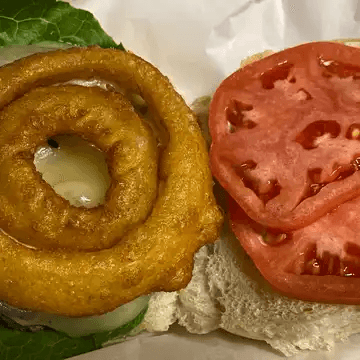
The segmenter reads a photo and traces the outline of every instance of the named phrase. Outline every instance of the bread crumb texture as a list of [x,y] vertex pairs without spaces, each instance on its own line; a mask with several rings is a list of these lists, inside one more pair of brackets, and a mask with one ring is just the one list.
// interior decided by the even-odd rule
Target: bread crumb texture
[[224,231],[222,238],[213,245],[206,245],[196,254],[192,280],[184,290],[172,293],[157,293],[152,296],[145,320],[145,325],[148,331],[165,331],[176,321],[191,333],[204,334],[220,328],[237,335],[265,341],[275,349],[290,357],[302,350],[330,350],[334,347],[335,342],[347,340],[350,335],[360,332],[360,306],[333,305],[296,300],[281,295],[274,292],[262,277],[248,256],[236,243],[237,241],[230,232]]

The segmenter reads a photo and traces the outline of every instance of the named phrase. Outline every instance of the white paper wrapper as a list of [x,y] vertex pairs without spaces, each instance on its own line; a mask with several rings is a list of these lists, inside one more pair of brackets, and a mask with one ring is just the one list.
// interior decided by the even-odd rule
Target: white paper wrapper
[[151,336],[144,334],[136,337],[121,344],[102,349],[94,352],[72,358],[72,360],[129,360],[208,360],[316,360],[355,360],[360,358],[360,336],[353,336],[347,343],[339,344],[331,351],[305,352],[291,358],[287,358],[278,354],[263,342],[241,338],[234,335],[219,331],[203,335],[188,335],[182,328],[174,327],[171,332],[156,336]]
[[[125,47],[151,62],[170,78],[179,91],[189,103],[200,96],[212,93],[223,78],[235,70],[242,59],[252,54],[269,49],[277,50],[304,42],[315,40],[325,40],[360,37],[360,1],[352,0],[287,0],[157,0],[148,1],[140,0],[72,0],[72,4],[90,11],[96,16],[106,31],[117,41],[123,43]],[[198,360],[209,359],[276,360],[285,358],[264,343],[241,338],[219,331],[200,336],[187,334],[183,329],[175,326],[169,332],[158,335],[145,334],[129,340],[124,343],[74,358],[91,360],[104,359],[159,360],[176,359]],[[339,344],[330,352],[302,353],[290,359],[296,360],[349,359],[360,359],[360,336],[353,336],[346,344]]]

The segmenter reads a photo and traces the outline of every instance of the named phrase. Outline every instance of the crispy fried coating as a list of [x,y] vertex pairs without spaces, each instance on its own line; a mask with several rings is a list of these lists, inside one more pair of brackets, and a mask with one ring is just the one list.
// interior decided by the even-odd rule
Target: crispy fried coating
[[[66,50],[34,55],[0,68],[0,162],[0,180],[3,187],[0,191],[0,293],[0,298],[17,307],[72,316],[81,316],[104,313],[141,295],[156,291],[172,291],[184,287],[191,278],[193,255],[203,244],[214,241],[217,237],[222,223],[222,215],[214,199],[206,147],[194,115],[168,81],[155,67],[133,54],[122,51],[92,47]],[[112,180],[105,204],[93,209],[74,208],[60,197],[37,174],[32,161],[35,149],[46,137],[63,133],[74,133],[87,139],[106,152]],[[150,129],[134,114],[130,114],[129,105],[119,94],[93,89],[83,89],[73,86],[61,86],[33,89],[75,79],[89,79],[96,77],[103,78],[142,96],[156,116],[161,120],[168,133],[168,143],[159,156],[149,135]]]
[[[40,249],[68,248],[78,250],[98,250],[111,247],[132,227],[145,220],[151,210],[157,194],[157,144],[150,131],[133,110],[131,103],[120,94],[99,89],[68,85],[36,88],[12,103],[0,113],[0,178],[4,184],[0,189],[0,228],[19,241]],[[91,209],[79,208],[72,206],[49,186],[35,169],[32,161],[37,147],[46,142],[47,138],[59,133],[80,134],[104,152],[107,158],[112,182],[104,205]]]

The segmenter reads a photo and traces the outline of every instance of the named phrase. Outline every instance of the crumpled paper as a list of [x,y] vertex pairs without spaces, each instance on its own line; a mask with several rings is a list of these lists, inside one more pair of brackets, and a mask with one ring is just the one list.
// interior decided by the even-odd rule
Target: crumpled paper
[[248,0],[242,6],[238,6],[233,12],[212,29],[206,45],[206,51],[209,57],[216,63],[216,67],[226,76],[232,73],[239,65],[241,59],[264,50],[279,50],[305,42],[324,40],[331,40],[343,38],[360,38],[360,2],[356,0],[349,0],[345,1],[337,0],[328,1],[324,0],[313,1],[309,0]]
[[169,332],[159,335],[142,334],[130,339],[123,343],[72,358],[72,360],[175,360],[284,360],[356,360],[360,359],[360,336],[354,336],[347,343],[339,344],[331,351],[305,352],[291,358],[287,358],[279,354],[273,350],[264,342],[246,339],[225,332],[219,331],[203,335],[190,335],[182,328],[175,326]]
[[[169,77],[179,91],[189,103],[198,97],[212,93],[223,78],[235,70],[242,59],[252,54],[269,49],[278,50],[307,41],[360,37],[360,1],[354,0],[301,0],[153,0],[148,2],[141,0],[71,0],[72,5],[91,11],[98,19],[105,30],[117,41],[123,43],[125,47],[150,61]],[[187,334],[183,329],[175,326],[169,332],[158,335],[144,334],[129,340],[124,343],[74,358],[79,360],[116,359],[147,360],[154,359],[163,360],[172,359],[202,360],[204,359],[279,360],[284,358],[264,343],[241,338],[219,331],[200,336]],[[294,360],[336,360],[360,359],[360,336],[353,336],[346,344],[338,344],[332,352],[303,353],[290,359]]]

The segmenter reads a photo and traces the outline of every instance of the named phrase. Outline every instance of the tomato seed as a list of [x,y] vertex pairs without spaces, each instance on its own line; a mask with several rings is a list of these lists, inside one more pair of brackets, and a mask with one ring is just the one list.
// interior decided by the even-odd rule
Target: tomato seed
[[359,123],[355,123],[351,125],[350,126],[347,131],[345,136],[346,136],[347,139],[354,140],[360,140],[360,125]]
[[228,123],[228,126],[230,133],[235,133],[237,128],[245,128],[250,129],[254,128],[257,124],[253,121],[245,118],[244,112],[252,111],[253,106],[249,104],[246,104],[240,101],[232,99],[230,104],[226,107],[225,112]]
[[353,78],[357,78],[359,76],[360,72],[360,67],[350,64],[339,62],[332,60],[326,60],[321,58],[320,57],[319,62],[320,67],[324,68],[325,69],[325,73],[332,75],[338,76],[340,78],[346,78],[352,76]]
[[269,90],[274,88],[274,83],[279,80],[284,80],[288,78],[291,69],[294,65],[290,63],[285,62],[280,64],[279,64],[275,67],[265,72],[260,75],[260,79],[263,88]]
[[316,145],[316,140],[324,135],[328,133],[333,138],[338,137],[341,131],[341,128],[338,122],[331,120],[319,120],[307,125],[305,129],[296,136],[295,141],[299,143],[304,149],[309,150],[319,147],[317,143]]
[[299,89],[297,93],[305,94],[306,98],[305,96],[305,100],[309,100],[313,99],[312,95],[306,90],[304,88],[300,88],[302,89]]

